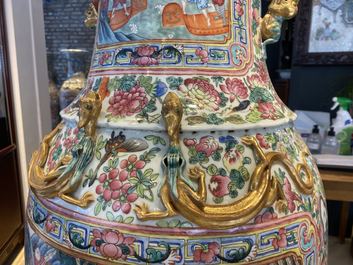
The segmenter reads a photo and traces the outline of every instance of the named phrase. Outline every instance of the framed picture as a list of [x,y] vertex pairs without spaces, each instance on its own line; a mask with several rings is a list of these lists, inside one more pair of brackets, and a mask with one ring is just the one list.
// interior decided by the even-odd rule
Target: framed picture
[[306,0],[299,3],[299,12],[295,23],[294,46],[293,63],[296,65],[316,65],[353,64],[353,0]]

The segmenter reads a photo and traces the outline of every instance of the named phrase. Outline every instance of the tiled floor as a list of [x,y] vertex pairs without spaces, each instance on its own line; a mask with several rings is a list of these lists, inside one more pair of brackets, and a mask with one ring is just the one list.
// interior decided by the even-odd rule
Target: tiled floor
[[353,265],[353,259],[350,255],[350,240],[348,239],[347,238],[345,244],[340,244],[338,238],[334,237],[330,237],[329,240],[329,248],[328,265]]
[[[327,265],[353,265],[353,259],[350,255],[350,240],[346,239],[346,240],[345,244],[340,244],[338,238],[334,237],[330,237],[329,242],[329,264]],[[23,265],[25,264],[24,259],[24,251],[22,250],[19,255],[12,264],[13,265]]]

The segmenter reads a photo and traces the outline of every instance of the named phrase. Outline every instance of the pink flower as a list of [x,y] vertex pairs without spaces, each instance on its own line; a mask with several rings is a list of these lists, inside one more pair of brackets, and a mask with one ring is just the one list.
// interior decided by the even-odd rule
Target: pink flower
[[263,119],[267,119],[276,120],[277,116],[277,114],[276,110],[271,102],[259,102],[258,105],[258,109],[260,113],[261,111],[261,116]]
[[238,168],[242,165],[242,160],[243,156],[242,153],[235,148],[231,148],[225,153],[223,158],[222,160],[225,167],[229,172],[233,169]]
[[180,85],[179,89],[189,102],[187,102],[191,104],[186,104],[187,110],[191,110],[195,111],[204,109],[212,111],[218,110],[221,102],[221,99],[219,94],[213,85],[209,83],[209,81],[204,79],[198,78],[189,78],[184,81],[184,85]]
[[156,51],[157,51],[156,47],[151,47],[153,46],[144,45],[146,46],[141,46],[136,48],[135,50],[140,57],[144,57],[144,56],[148,57],[152,56],[152,54]]
[[217,141],[214,137],[210,136],[205,136],[201,138],[199,142],[195,147],[197,152],[202,152],[208,157],[212,155],[218,150],[219,146],[218,142]]
[[220,247],[218,243],[214,242],[206,244],[204,244],[202,246],[195,248],[193,255],[194,255],[194,262],[199,262],[209,264],[213,262],[217,254],[218,255],[220,252]]
[[255,75],[247,76],[247,81],[249,84],[251,88],[260,87],[264,86],[263,85],[261,78],[258,74],[253,74]]
[[265,223],[269,222],[278,218],[277,214],[272,210],[274,209],[268,209],[262,214],[258,215],[255,219],[255,224],[258,224]]
[[284,189],[283,189],[285,197],[287,201],[288,209],[290,212],[294,212],[296,208],[295,203],[295,201],[301,201],[300,197],[294,192],[292,190],[291,184],[287,178],[285,178],[284,181]]
[[225,80],[226,85],[223,84],[219,86],[223,92],[230,95],[230,102],[233,102],[236,98],[245,99],[248,97],[248,90],[241,79],[235,78],[232,79],[228,78]]
[[45,222],[45,228],[46,232],[50,233],[51,232],[55,230],[56,226],[54,222],[50,216]]
[[222,198],[224,196],[229,194],[229,191],[228,186],[231,181],[229,177],[228,176],[224,176],[218,175],[216,176],[212,176],[210,181],[209,188],[212,194],[216,197]]
[[196,55],[201,59],[202,63],[207,63],[209,60],[208,53],[207,51],[200,48],[197,48],[195,51],[195,55]]
[[256,133],[256,137],[261,147],[265,149],[269,149],[270,147],[270,146],[267,142],[265,138],[262,134],[258,133],[257,135]]
[[138,160],[136,155],[131,155],[127,158],[129,159],[125,159],[120,162],[120,168],[123,169],[123,173],[125,171],[127,172],[123,174],[127,177],[128,177],[128,173],[131,177],[136,177],[137,175],[137,170],[143,169],[146,164],[145,161],[141,160]]
[[132,237],[124,237],[124,235],[118,231],[108,230],[108,229],[101,232],[95,228],[93,231],[93,238],[90,244],[95,247],[96,251],[98,251],[102,256],[117,260],[119,259],[126,260],[127,256],[134,255],[134,250],[133,245],[136,239]]
[[154,56],[154,52],[158,50],[156,49],[158,48],[146,45],[144,46],[142,46],[135,49],[135,54],[136,52],[137,56],[132,58],[131,63],[134,64],[141,66],[157,65],[158,63],[158,58]]
[[244,12],[243,6],[241,2],[237,2],[236,5],[235,10],[236,8],[236,12],[240,17],[243,16]]
[[188,147],[190,147],[195,146],[197,142],[196,139],[191,139],[185,138],[183,141],[185,146]]
[[224,5],[225,0],[212,0],[212,3],[215,5],[221,6]]
[[137,113],[141,112],[144,107],[148,104],[148,99],[144,90],[140,85],[135,85],[129,92],[125,91],[115,91],[113,96],[109,100],[109,106],[107,110],[109,112],[114,116],[123,117],[128,116],[132,116]]
[[264,62],[260,62],[258,65],[258,74],[261,81],[264,85],[268,83],[269,81],[269,77],[266,64]]
[[286,232],[285,228],[281,228],[280,230],[279,228],[279,233],[277,237],[273,239],[272,244],[272,245],[277,251],[280,248],[286,248],[287,246],[287,239]]
[[138,195],[135,193],[129,193],[129,189],[131,188],[131,183],[127,183],[122,186],[120,190],[117,190],[112,193],[112,198],[117,200],[112,204],[112,209],[116,212],[120,210],[120,208],[122,212],[126,214],[130,213],[131,209],[132,208],[131,203],[135,202],[138,198]]

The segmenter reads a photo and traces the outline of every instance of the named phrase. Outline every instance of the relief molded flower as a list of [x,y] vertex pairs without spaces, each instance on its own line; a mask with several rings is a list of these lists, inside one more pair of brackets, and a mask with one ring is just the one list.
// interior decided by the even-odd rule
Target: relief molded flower
[[212,176],[210,180],[209,189],[214,196],[220,198],[224,197],[224,196],[229,194],[229,190],[228,186],[231,181],[231,180],[228,176],[214,175],[216,176]]
[[200,58],[202,63],[207,63],[209,60],[209,58],[207,50],[201,49],[202,48],[197,48],[195,51],[195,55],[199,57]]
[[113,95],[109,100],[109,106],[107,110],[109,112],[114,116],[120,117],[131,116],[140,112],[145,108],[148,103],[148,99],[146,94],[144,88],[136,84],[130,91],[115,91]]
[[119,259],[126,260],[128,255],[134,255],[134,246],[135,238],[131,237],[126,237],[118,231],[109,230],[105,230],[102,232],[97,229],[93,229],[93,238],[90,244],[103,256],[109,258],[118,260]]
[[201,138],[198,144],[196,144],[195,148],[197,152],[201,152],[205,154],[208,157],[212,156],[219,148],[219,144],[217,140],[214,137],[210,136],[205,136]]
[[259,102],[258,105],[258,111],[261,112],[261,118],[266,119],[276,120],[278,116],[277,113],[277,112],[274,106],[271,102]]
[[179,87],[179,89],[183,94],[186,98],[187,102],[187,108],[192,111],[196,111],[205,109],[206,110],[213,111],[218,110],[222,100],[221,99],[219,94],[213,85],[209,83],[209,81],[204,79],[198,78],[189,78],[184,81],[184,84]]
[[139,66],[143,66],[158,65],[158,56],[155,56],[155,52],[157,51],[157,48],[152,46],[146,45],[145,46],[141,46],[136,48],[135,51],[134,56],[131,61],[131,63]]
[[245,86],[243,81],[240,79],[236,78],[230,79],[232,78],[227,78],[225,82],[225,86],[224,84],[220,85],[221,90],[226,94],[230,95],[230,102],[233,102],[236,98],[239,102],[239,99],[247,99],[248,97],[249,96],[247,87]]
[[229,172],[233,169],[240,168],[238,167],[242,166],[243,158],[243,154],[236,148],[230,148],[224,155],[222,161],[225,167]]
[[210,243],[201,245],[196,247],[193,254],[194,257],[193,258],[194,262],[204,263],[209,264],[213,262],[215,260],[216,256],[220,254],[220,246],[218,243],[214,242]]
[[183,142],[186,147],[190,147],[195,146],[197,142],[196,139],[185,138],[183,141]]
[[272,242],[272,246],[277,250],[280,248],[286,248],[287,246],[287,239],[286,232],[285,228],[280,228],[279,231],[278,235],[274,238]]

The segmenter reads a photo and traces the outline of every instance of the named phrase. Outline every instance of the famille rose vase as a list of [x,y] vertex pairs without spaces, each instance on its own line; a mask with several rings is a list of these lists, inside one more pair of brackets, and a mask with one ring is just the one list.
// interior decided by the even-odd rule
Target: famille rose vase
[[63,122],[43,139],[39,149],[33,155],[29,170],[30,193],[27,214],[27,264],[277,264],[327,264],[327,219],[325,197],[318,170],[305,144],[293,126],[295,116],[281,101],[273,89],[265,63],[264,44],[278,40],[282,21],[293,17],[297,11],[297,0],[273,0],[265,17],[260,18],[260,0],[113,0],[102,0],[91,5],[90,15],[96,15],[97,29],[95,49],[86,88],[72,104],[62,111]]

